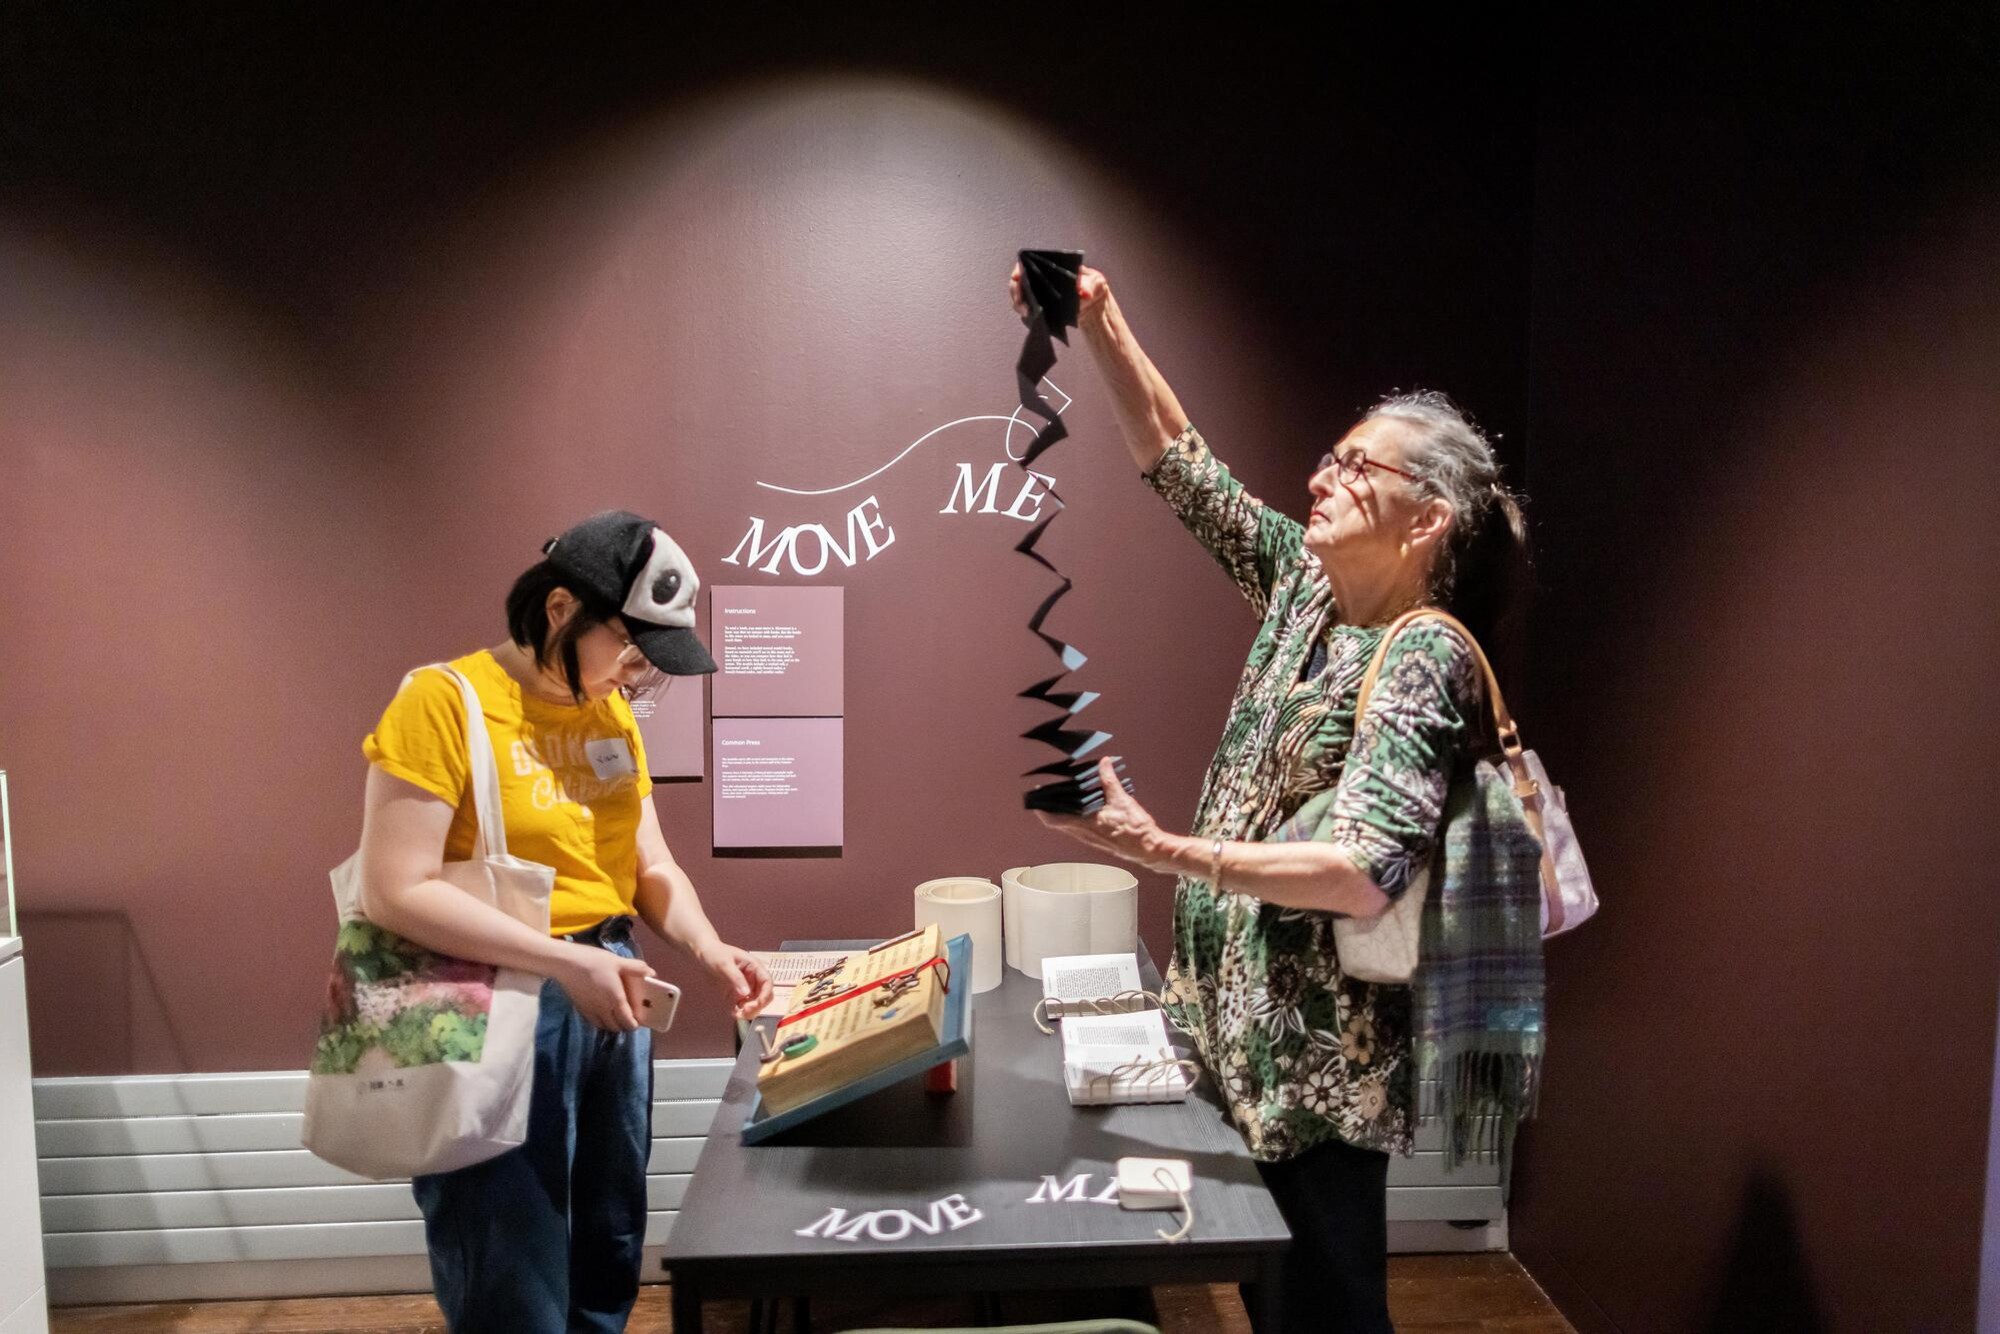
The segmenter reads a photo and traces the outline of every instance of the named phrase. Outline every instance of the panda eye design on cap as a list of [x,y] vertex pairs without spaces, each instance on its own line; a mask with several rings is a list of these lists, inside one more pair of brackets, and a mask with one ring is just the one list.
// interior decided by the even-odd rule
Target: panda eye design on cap
[[700,585],[691,562],[664,530],[655,528],[652,533],[652,549],[646,565],[632,583],[621,614],[651,624],[689,629],[694,626],[696,617],[695,604]]

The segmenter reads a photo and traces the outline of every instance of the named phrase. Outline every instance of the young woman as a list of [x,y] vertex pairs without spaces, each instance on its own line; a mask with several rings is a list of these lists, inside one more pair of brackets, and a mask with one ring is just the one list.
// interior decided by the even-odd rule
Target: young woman
[[509,852],[555,869],[547,936],[436,878],[443,863],[470,857],[475,834],[462,696],[443,672],[421,672],[396,696],[363,746],[369,762],[362,849],[364,911],[379,926],[442,953],[543,974],[528,1138],[521,1148],[466,1169],[417,1179],[437,1297],[454,1334],[622,1331],[637,1291],[647,1212],[645,1173],[651,1145],[651,1032],[639,1026],[626,996],[626,978],[652,974],[632,943],[635,916],[693,958],[729,995],[739,1015],[755,1014],[770,999],[771,986],[749,954],[721,941],[662,835],[638,730],[624,695],[660,673],[692,675],[716,669],[693,629],[698,581],[684,554],[657,525],[628,512],[608,512],[581,523],[545,548],[544,559],[519,577],[507,599],[508,640],[451,663],[475,688],[498,762]]

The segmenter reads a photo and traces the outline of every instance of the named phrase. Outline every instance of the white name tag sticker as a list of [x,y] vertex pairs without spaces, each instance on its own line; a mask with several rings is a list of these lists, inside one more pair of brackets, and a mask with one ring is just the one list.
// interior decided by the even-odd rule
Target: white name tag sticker
[[601,781],[627,776],[636,776],[636,765],[628,742],[623,738],[606,738],[585,743],[585,753],[596,775]]

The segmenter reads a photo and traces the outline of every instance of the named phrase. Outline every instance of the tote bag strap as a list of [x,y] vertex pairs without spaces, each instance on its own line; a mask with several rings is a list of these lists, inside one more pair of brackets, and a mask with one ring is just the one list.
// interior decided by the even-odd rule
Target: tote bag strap
[[1372,656],[1357,695],[1354,726],[1358,729],[1393,640],[1402,630],[1419,619],[1434,618],[1455,629],[1470,646],[1482,673],[1499,745],[1513,784],[1514,791],[1522,806],[1531,830],[1543,847],[1542,874],[1545,895],[1559,901],[1554,863],[1550,854],[1541,811],[1541,789],[1524,756],[1518,728],[1507,707],[1491,664],[1478,642],[1461,621],[1440,609],[1422,606],[1400,615],[1385,631]]
[[1501,750],[1512,761],[1522,750],[1517,727],[1507,707],[1492,667],[1478,641],[1458,619],[1437,608],[1419,607],[1401,615],[1386,629],[1374,652],[1363,678],[1357,698],[1356,713],[1357,725],[1370,699],[1392,643],[1399,633],[1417,620],[1428,618],[1440,620],[1458,632],[1471,648],[1482,674]]
[[470,770],[469,783],[473,798],[477,830],[477,851],[481,859],[507,856],[507,849],[497,763],[488,731],[483,722],[483,708],[475,688],[467,678],[447,663],[436,663],[414,670],[404,677],[405,688],[419,671],[437,670],[455,682],[460,692],[466,724],[465,732]]

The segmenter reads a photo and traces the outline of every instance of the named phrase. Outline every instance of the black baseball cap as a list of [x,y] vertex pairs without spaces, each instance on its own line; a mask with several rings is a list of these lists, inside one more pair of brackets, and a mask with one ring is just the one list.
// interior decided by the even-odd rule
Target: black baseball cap
[[681,676],[714,673],[717,665],[694,630],[699,579],[686,555],[658,523],[626,511],[606,511],[585,520],[543,545],[548,564],[601,607],[615,609],[645,657],[664,673]]

